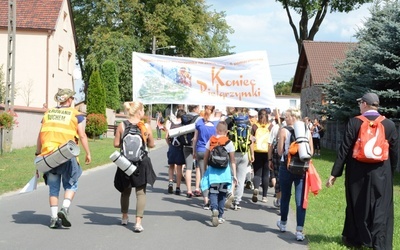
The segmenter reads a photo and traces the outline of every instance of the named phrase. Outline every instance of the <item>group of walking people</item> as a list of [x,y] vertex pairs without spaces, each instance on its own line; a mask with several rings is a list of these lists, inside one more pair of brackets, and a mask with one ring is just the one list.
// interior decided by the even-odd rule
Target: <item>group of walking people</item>
[[[251,172],[253,187],[252,202],[267,202],[268,189],[271,185],[275,190],[274,205],[281,209],[281,219],[276,223],[282,232],[286,231],[286,225],[292,185],[295,185],[298,220],[296,239],[300,241],[304,240],[303,229],[305,217],[305,211],[302,207],[302,202],[304,183],[304,176],[295,176],[287,171],[285,154],[287,154],[290,142],[287,130],[280,129],[285,126],[293,126],[294,122],[301,119],[300,111],[296,109],[289,109],[280,116],[277,110],[274,115],[269,108],[251,109],[236,107],[227,107],[225,116],[217,113],[213,105],[205,105],[204,110],[204,116],[199,115],[194,123],[194,134],[192,144],[188,146],[181,146],[179,137],[170,137],[168,133],[172,129],[182,127],[182,118],[185,114],[184,109],[178,109],[176,113],[176,119],[168,120],[165,125],[167,142],[169,146],[167,156],[169,167],[169,177],[168,192],[173,193],[173,185],[176,185],[175,194],[181,195],[181,181],[183,168],[186,164],[186,196],[190,198],[195,195],[203,197],[203,208],[212,210],[213,225],[217,226],[225,221],[223,217],[224,207],[236,210],[241,209],[241,204],[246,182]],[[230,167],[225,170],[231,173],[229,180],[220,180],[221,172],[207,164],[210,151],[210,140],[213,136],[230,138],[230,142],[225,146],[231,157]],[[215,185],[219,185],[218,189],[223,203],[208,199],[213,196],[211,191],[215,192]],[[195,190],[193,193],[191,180],[193,161],[196,172]],[[199,113],[200,107],[196,105],[189,105],[189,111]],[[308,138],[312,147],[312,134],[308,130]],[[275,154],[271,151],[278,149]],[[279,179],[283,178],[283,184]]]
[[[199,105],[189,105],[189,112],[179,108],[175,118],[164,122],[168,146],[169,182],[167,189],[169,193],[173,193],[175,183],[175,194],[180,195],[182,180],[186,183],[186,195],[189,199],[194,196],[203,196],[203,208],[211,210],[213,227],[225,222],[224,212],[226,207],[239,211],[249,169],[254,173],[252,202],[267,202],[267,191],[270,186],[275,187],[275,196],[274,205],[280,208],[280,218],[277,222],[278,229],[284,233],[287,229],[289,206],[293,185],[296,208],[296,240],[303,241],[305,237],[303,232],[306,214],[306,210],[303,205],[306,174],[295,174],[288,170],[287,159],[292,133],[290,128],[298,121],[303,121],[299,109],[289,109],[280,114],[267,108],[254,110],[236,107],[228,107],[225,116],[212,105],[205,105],[202,113]],[[343,234],[343,241],[346,246],[360,247],[365,246],[377,249],[391,249],[393,233],[393,172],[397,166],[398,134],[392,121],[385,119],[382,123],[385,128],[385,136],[388,143],[388,159],[380,163],[361,163],[351,157],[351,149],[356,141],[361,124],[360,120],[352,117],[344,133],[344,139],[338,151],[338,156],[326,185],[330,188],[341,175],[346,164],[346,218]],[[75,92],[68,89],[60,89],[54,97],[60,106],[48,110],[43,117],[41,129],[39,133],[35,161],[55,150],[66,141],[73,140],[84,148],[86,154],[85,164],[92,162],[86,134],[83,126],[84,116],[72,107]],[[82,172],[79,161],[73,158],[44,174],[45,181],[49,188],[49,199],[51,216],[50,228],[71,227],[69,217],[69,209],[78,185],[78,180]],[[135,187],[136,199],[136,210],[134,231],[139,233],[145,231],[142,222],[146,200],[146,186],[155,184],[156,176],[150,158],[144,154],[133,175],[128,176],[118,168],[115,176],[114,185],[121,193],[121,225],[128,225],[128,213],[131,190]],[[141,102],[134,101],[123,104],[128,117],[128,124],[140,125],[141,135],[146,148],[151,148],[155,146],[151,126],[142,122],[144,115],[144,107]],[[360,112],[369,119],[373,120],[378,117],[379,98],[376,94],[368,93],[359,99]],[[215,140],[227,142],[222,145],[230,157],[226,168],[215,168],[209,164],[212,145]],[[186,114],[190,114],[194,120],[190,122],[194,128],[192,137],[185,137],[191,142],[186,144],[179,138],[169,135],[173,129],[181,126]],[[322,131],[323,127],[314,121],[314,125],[305,130],[305,136],[308,140],[312,156],[314,153],[314,134]],[[121,148],[122,138],[126,131],[124,123],[120,123],[115,133],[114,147]],[[57,208],[61,181],[65,190],[61,209]],[[192,171],[196,172],[194,191],[192,185]],[[320,147],[315,150],[316,155],[320,155]],[[187,166],[184,175],[182,166]],[[56,118],[51,113],[60,114]]]

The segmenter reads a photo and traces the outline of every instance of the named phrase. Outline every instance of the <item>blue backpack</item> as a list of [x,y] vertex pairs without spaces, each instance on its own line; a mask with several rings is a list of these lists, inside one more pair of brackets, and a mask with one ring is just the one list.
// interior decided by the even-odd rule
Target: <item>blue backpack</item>
[[229,132],[229,137],[234,144],[235,148],[235,150],[244,153],[244,152],[248,152],[250,143],[250,128],[251,130],[250,121],[248,115],[244,114],[237,114],[232,117],[233,125],[233,126]]

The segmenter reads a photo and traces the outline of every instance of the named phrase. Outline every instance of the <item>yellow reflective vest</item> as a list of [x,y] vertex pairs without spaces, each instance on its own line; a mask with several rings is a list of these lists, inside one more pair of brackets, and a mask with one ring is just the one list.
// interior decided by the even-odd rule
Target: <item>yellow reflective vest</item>
[[40,138],[42,146],[40,155],[46,155],[54,151],[61,145],[65,143],[70,140],[76,141],[75,140],[79,134],[77,134],[78,120],[76,116],[80,114],[76,109],[70,107],[66,108],[57,108],[49,109],[44,115],[42,122],[42,127],[40,133]]

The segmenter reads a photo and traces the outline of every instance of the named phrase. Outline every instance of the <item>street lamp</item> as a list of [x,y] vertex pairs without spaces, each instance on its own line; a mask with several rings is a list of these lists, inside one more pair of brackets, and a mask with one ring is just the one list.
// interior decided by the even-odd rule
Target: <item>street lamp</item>
[[[157,48],[156,43],[156,38],[157,37],[153,36],[152,47],[152,54],[156,54],[157,49],[158,50],[165,49],[175,49],[176,47],[175,45],[171,45],[164,47]],[[163,54],[165,54],[164,51]]]

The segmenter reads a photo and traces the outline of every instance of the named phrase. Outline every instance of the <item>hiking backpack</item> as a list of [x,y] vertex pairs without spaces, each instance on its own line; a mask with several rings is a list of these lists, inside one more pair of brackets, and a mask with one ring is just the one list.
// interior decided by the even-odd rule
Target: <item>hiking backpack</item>
[[[182,126],[183,126],[195,123],[199,115],[195,115],[188,113],[186,114],[184,114],[181,118],[181,122]],[[192,141],[194,136],[194,132],[191,132],[180,136],[180,141],[182,145],[187,146],[192,146]]]
[[243,114],[239,114],[231,117],[233,125],[230,131],[229,132],[229,136],[230,140],[234,143],[235,150],[244,153],[244,152],[248,152],[250,143],[250,123],[249,118],[247,115]]
[[[180,136],[175,136],[177,137],[172,137],[168,138],[169,141],[172,146],[179,147],[182,145],[180,138]],[[171,124],[170,129],[172,129],[177,128],[182,126],[182,124],[176,124],[171,121]]]
[[122,141],[121,146],[121,153],[130,161],[135,164],[140,162],[147,154],[144,138],[146,134],[145,128],[144,124],[132,124],[127,120],[123,121],[124,129],[123,135],[121,141]]
[[257,122],[255,125],[257,128],[255,131],[255,138],[254,151],[256,152],[267,153],[268,151],[268,143],[270,136],[270,130],[271,130],[273,126],[271,123],[269,126],[265,125],[262,125]]
[[210,153],[208,161],[208,165],[217,168],[225,168],[228,166],[229,162],[229,152],[226,150],[225,145],[227,145],[230,141],[228,137],[220,137],[212,136],[210,139]]
[[291,134],[289,148],[287,153],[288,154],[284,156],[287,157],[287,167],[288,171],[294,174],[301,175],[308,171],[309,165],[309,160],[307,161],[302,161],[299,156],[298,149],[299,144],[296,141],[295,132],[293,128],[288,126],[284,128],[287,129],[290,133]]
[[277,134],[276,138],[274,138],[272,145],[272,161],[274,168],[275,166],[279,167],[280,159],[278,152],[278,141],[279,139]]
[[374,163],[381,162],[388,159],[388,153],[389,145],[387,140],[386,140],[384,127],[381,122],[386,118],[381,115],[372,121],[368,119],[365,116],[361,115],[356,117],[357,118],[363,121],[360,128],[357,139],[353,149],[353,158],[361,162],[368,163]]

